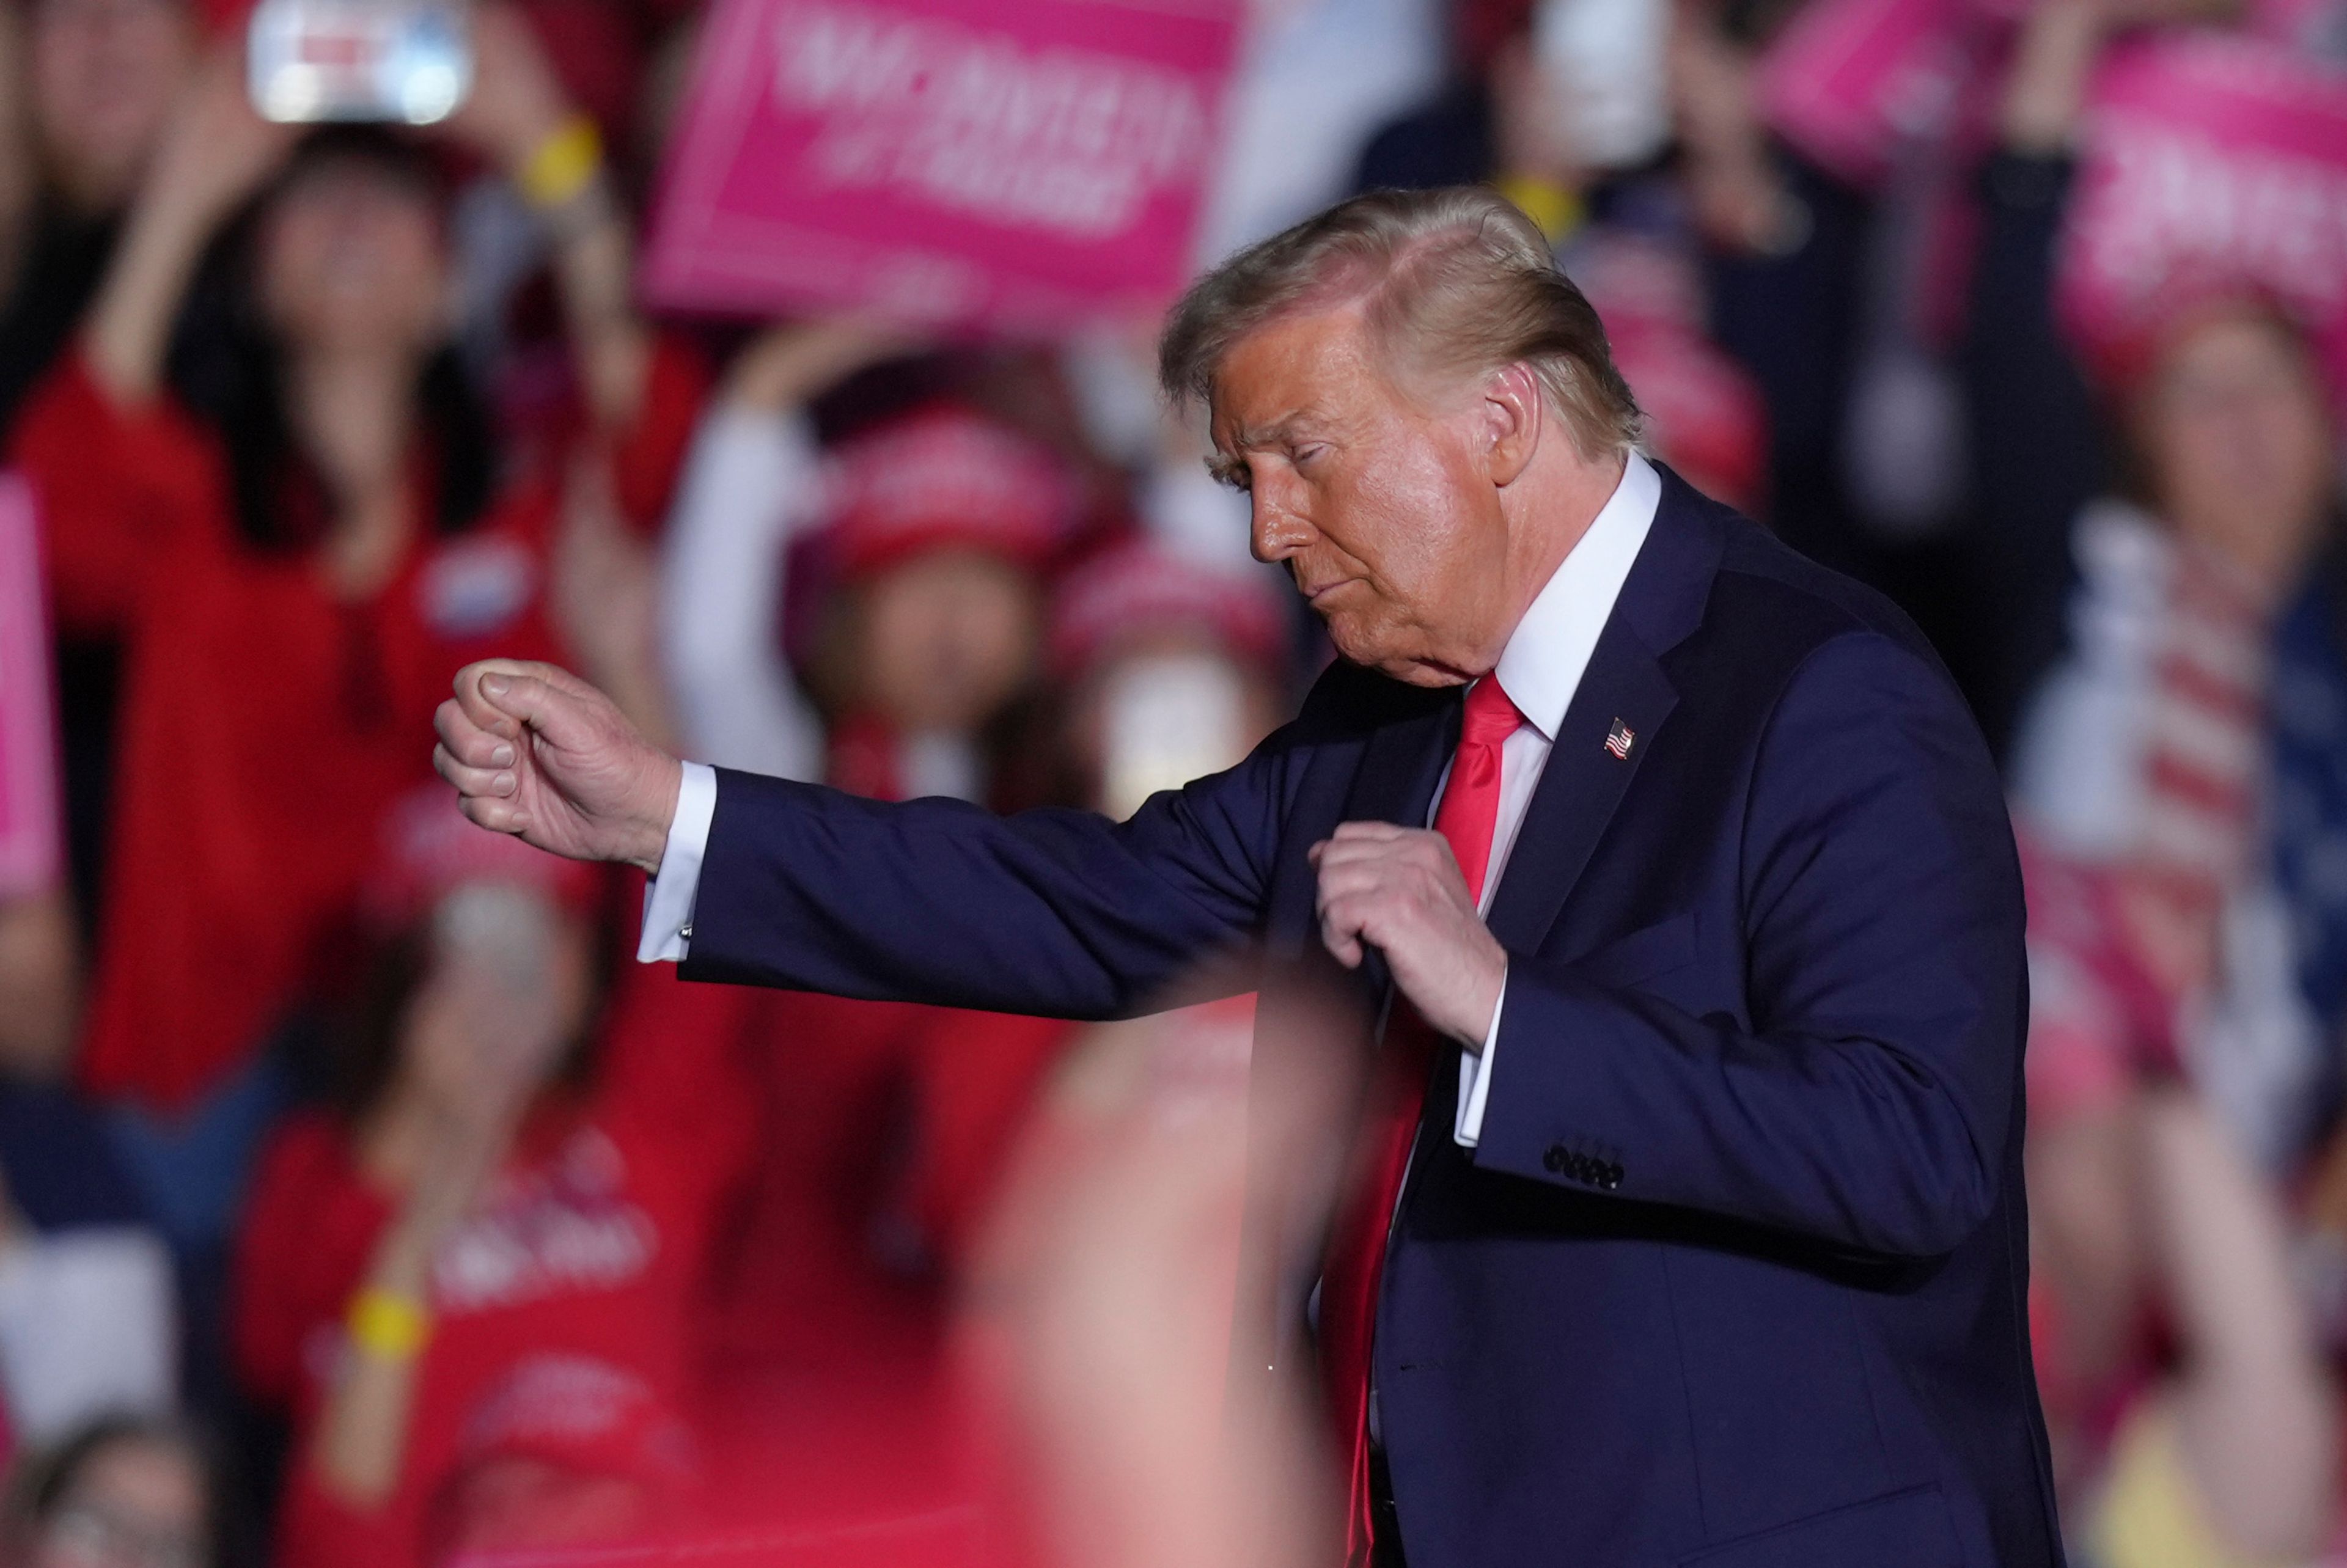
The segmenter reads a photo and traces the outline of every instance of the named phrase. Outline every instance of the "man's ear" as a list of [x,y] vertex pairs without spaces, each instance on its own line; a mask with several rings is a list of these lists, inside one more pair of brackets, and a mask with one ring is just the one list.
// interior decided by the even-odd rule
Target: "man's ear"
[[1512,483],[1530,465],[1537,450],[1544,422],[1545,407],[1540,382],[1530,366],[1519,362],[1491,374],[1484,385],[1481,411],[1483,425],[1487,475],[1493,486],[1503,487]]

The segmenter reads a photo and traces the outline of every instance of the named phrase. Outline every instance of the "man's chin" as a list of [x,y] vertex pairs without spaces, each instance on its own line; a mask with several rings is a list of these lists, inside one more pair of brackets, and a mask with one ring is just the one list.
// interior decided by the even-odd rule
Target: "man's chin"
[[1398,682],[1423,687],[1442,687],[1460,684],[1472,676],[1426,657],[1422,651],[1396,644],[1397,641],[1346,624],[1341,618],[1331,618],[1327,623],[1330,639],[1340,657],[1352,663],[1374,669]]
[[1420,660],[1399,659],[1378,663],[1375,667],[1392,679],[1405,683],[1426,688],[1459,687],[1474,678],[1447,666]]

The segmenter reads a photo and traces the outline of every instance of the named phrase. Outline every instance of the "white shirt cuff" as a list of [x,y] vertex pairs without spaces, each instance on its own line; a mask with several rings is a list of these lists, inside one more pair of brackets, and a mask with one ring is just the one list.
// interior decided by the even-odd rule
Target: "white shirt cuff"
[[716,802],[717,785],[714,769],[706,764],[682,763],[679,793],[659,870],[647,889],[643,922],[637,955],[639,962],[682,961],[687,955],[700,875]]
[[1473,1148],[1479,1145],[1491,1081],[1491,1067],[1496,1048],[1505,1000],[1505,972],[1503,968],[1502,987],[1480,1054],[1462,1051],[1460,1061],[1460,1090],[1454,1126],[1454,1141],[1462,1147]]

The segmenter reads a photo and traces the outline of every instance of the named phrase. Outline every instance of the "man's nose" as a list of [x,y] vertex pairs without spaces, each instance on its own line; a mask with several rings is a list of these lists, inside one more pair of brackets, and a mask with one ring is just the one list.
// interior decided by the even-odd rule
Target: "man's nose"
[[1267,564],[1284,561],[1305,548],[1315,535],[1308,520],[1274,491],[1258,487],[1251,496],[1251,550],[1255,559]]

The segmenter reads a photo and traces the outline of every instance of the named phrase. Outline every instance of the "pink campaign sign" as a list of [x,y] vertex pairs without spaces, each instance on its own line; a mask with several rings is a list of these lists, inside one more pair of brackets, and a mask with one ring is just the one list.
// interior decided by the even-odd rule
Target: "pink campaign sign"
[[61,851],[56,774],[55,722],[35,507],[29,488],[19,476],[0,472],[0,899],[51,886],[61,870]]
[[665,307],[743,313],[858,309],[945,328],[1020,333],[1063,331],[1072,321],[1153,310],[1181,285],[1237,36],[1237,0],[719,0],[710,16],[645,266],[647,296]]
[[1974,0],[1809,0],[1770,45],[1759,64],[1758,89],[1766,121],[1810,160],[1849,184],[1870,190],[1887,175],[1903,147],[1937,138],[1949,128],[1976,68],[1973,47]]
[[2115,52],[2095,81],[2085,151],[2062,247],[2056,289],[2063,322],[2091,356],[2106,364],[2137,351],[2167,313],[2209,295],[2251,289],[2283,306],[2309,328],[2337,386],[2347,387],[2347,77],[2311,66],[2280,46],[2250,37],[2209,33],[2169,36]]

